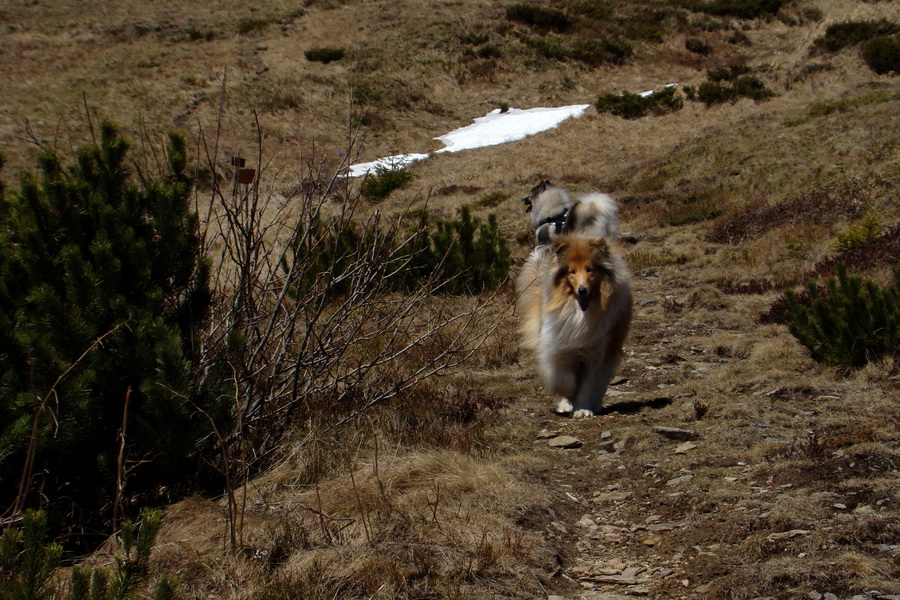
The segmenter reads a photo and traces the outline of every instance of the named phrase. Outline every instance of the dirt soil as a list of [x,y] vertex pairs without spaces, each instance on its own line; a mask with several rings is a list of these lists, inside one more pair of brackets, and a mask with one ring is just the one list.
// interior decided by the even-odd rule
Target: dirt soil
[[[854,47],[831,55],[815,51],[814,42],[834,22],[897,17],[895,1],[794,0],[775,17],[740,20],[685,14],[681,3],[616,3],[616,18],[628,19],[663,4],[671,10],[662,41],[636,41],[634,58],[595,66],[538,55],[539,41],[569,42],[569,38],[508,21],[502,10],[515,2],[340,1],[274,2],[259,7],[228,1],[185,9],[182,2],[31,2],[0,5],[0,80],[5,81],[0,137],[7,155],[4,181],[33,166],[38,147],[71,148],[90,138],[85,116],[116,118],[140,145],[174,127],[185,128],[203,157],[202,135],[221,129],[220,169],[232,154],[248,155],[273,196],[296,186],[290,178],[299,162],[317,159],[329,169],[344,156],[349,117],[362,118],[361,161],[404,152],[434,151],[437,137],[507,103],[518,108],[594,103],[599,94],[654,89],[673,82],[696,91],[713,68],[746,64],[776,95],[763,103],[745,99],[709,106],[688,99],[680,111],[628,120],[594,110],[528,140],[424,160],[411,168],[416,179],[374,208],[389,214],[426,206],[434,219],[451,218],[467,203],[481,219],[494,212],[519,262],[531,248],[531,234],[518,199],[544,177],[577,191],[605,191],[619,201],[626,258],[633,272],[635,314],[622,365],[600,416],[570,420],[551,412],[557,401],[540,388],[532,357],[516,348],[514,318],[497,331],[497,345],[457,376],[431,385],[496,401],[468,426],[467,449],[443,438],[379,446],[347,429],[320,443],[314,456],[287,448],[288,459],[250,484],[244,553],[224,551],[223,502],[193,497],[168,508],[152,572],[178,575],[183,597],[288,599],[304,590],[310,598],[388,598],[404,598],[729,599],[900,599],[900,362],[889,356],[852,371],[815,362],[782,323],[759,322],[785,289],[828,275],[815,267],[835,258],[834,240],[873,213],[888,232],[900,222],[900,77],[871,73]],[[895,242],[860,252],[858,274],[886,283],[899,259]],[[304,49],[328,46],[347,48],[347,59],[325,64],[304,59]],[[341,464],[313,484],[308,471],[328,459]],[[362,89],[371,106],[355,115],[346,99]],[[710,55],[686,50],[686,37],[709,43]],[[515,304],[509,285],[494,302],[507,308]],[[566,10],[602,3],[553,2]]]
[[[528,360],[501,379],[500,390],[511,375],[516,381],[517,400],[512,410],[525,412],[534,426],[518,444],[529,444],[545,462],[538,475],[553,491],[553,507],[531,522],[556,547],[560,560],[557,595],[594,600],[626,598],[818,598],[829,592],[839,597],[897,598],[897,520],[900,503],[897,490],[900,457],[884,426],[895,420],[898,380],[875,369],[845,377],[812,362],[783,327],[758,325],[754,320],[764,301],[748,305],[694,280],[691,266],[644,270],[635,274],[636,315],[619,380],[609,393],[603,415],[578,421],[551,414],[555,402],[540,390]],[[637,246],[660,247],[661,243],[642,239]]]

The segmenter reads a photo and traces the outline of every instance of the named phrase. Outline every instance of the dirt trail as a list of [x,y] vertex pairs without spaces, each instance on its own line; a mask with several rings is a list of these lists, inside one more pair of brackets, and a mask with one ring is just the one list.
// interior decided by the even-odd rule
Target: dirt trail
[[[861,533],[898,516],[898,465],[891,451],[876,456],[842,448],[837,432],[872,428],[871,419],[889,418],[890,408],[880,402],[897,382],[860,382],[861,377],[843,378],[812,363],[783,326],[758,326],[755,318],[768,299],[727,296],[692,278],[689,263],[635,273],[635,318],[618,384],[611,388],[603,415],[587,420],[564,419],[550,413],[555,400],[540,389],[529,356],[522,356],[516,377],[521,395],[514,409],[526,411],[533,420],[533,448],[545,461],[540,477],[553,491],[554,507],[532,523],[557,548],[561,565],[555,594],[568,599],[611,600],[622,598],[822,598],[827,592],[837,598],[897,599],[900,586],[888,576],[899,547],[877,542],[891,536]],[[848,401],[866,402],[866,417],[847,423],[844,416]],[[858,552],[856,567],[846,564]]]

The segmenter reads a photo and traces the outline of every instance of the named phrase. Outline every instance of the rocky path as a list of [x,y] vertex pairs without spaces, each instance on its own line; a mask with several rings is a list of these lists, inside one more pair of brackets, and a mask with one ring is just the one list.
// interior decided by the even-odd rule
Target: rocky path
[[[783,328],[757,326],[755,316],[764,302],[730,297],[695,282],[673,287],[652,274],[635,277],[638,305],[625,363],[607,398],[605,413],[592,419],[572,420],[549,413],[553,402],[530,377],[529,360],[523,357],[518,379],[527,391],[526,409],[536,422],[533,449],[547,460],[542,475],[557,499],[541,528],[545,538],[552,539],[560,554],[559,586],[551,600],[588,600],[730,598],[748,599],[787,598],[875,600],[900,600],[900,585],[891,583],[890,564],[899,565],[900,546],[876,542],[894,537],[870,532],[868,527],[885,526],[898,512],[898,497],[891,486],[900,482],[894,453],[860,472],[860,463],[831,442],[816,437],[823,427],[842,428],[847,399],[858,392],[856,382],[838,379],[810,362]],[[861,569],[874,569],[884,576],[867,576]],[[884,394],[881,381],[869,393]],[[677,309],[690,304],[690,313]],[[844,565],[851,558],[860,565]]]

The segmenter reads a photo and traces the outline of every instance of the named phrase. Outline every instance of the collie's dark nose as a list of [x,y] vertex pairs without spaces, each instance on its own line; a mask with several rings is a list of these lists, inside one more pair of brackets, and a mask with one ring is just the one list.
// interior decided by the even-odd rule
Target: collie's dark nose
[[577,289],[577,292],[578,296],[583,297],[588,296],[589,292],[588,288],[584,285],[580,285]]

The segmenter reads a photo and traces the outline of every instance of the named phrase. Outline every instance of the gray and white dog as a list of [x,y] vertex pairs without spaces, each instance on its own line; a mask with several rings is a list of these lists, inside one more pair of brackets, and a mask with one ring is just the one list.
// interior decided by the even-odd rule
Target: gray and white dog
[[549,180],[544,180],[531,189],[529,196],[521,200],[526,207],[526,214],[530,214],[530,221],[535,232],[537,245],[549,244],[559,237],[571,233],[575,233],[589,237],[616,240],[619,235],[619,225],[615,201],[610,196],[600,193],[589,193],[577,195],[573,198],[565,188],[552,185]]

